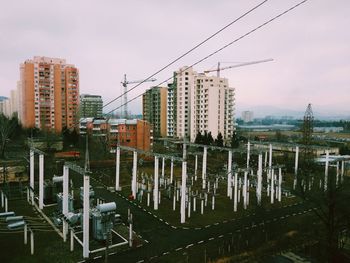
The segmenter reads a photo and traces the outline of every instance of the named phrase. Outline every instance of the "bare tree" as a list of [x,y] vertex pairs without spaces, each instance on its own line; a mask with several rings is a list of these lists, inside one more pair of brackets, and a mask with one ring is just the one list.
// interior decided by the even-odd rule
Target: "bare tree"
[[15,130],[18,125],[18,121],[17,118],[13,117],[10,119],[4,115],[2,114],[0,114],[0,158],[4,158],[5,156],[6,148],[9,141]]

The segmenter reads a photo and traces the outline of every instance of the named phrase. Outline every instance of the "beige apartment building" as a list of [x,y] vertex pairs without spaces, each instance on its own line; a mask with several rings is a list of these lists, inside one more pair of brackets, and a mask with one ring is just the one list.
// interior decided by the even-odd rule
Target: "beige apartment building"
[[[174,137],[181,138],[186,137],[192,142],[194,141],[197,133],[210,132],[215,139],[220,131],[223,136],[224,140],[228,140],[232,135],[234,131],[235,93],[234,88],[229,87],[228,79],[214,76],[209,76],[203,73],[198,73],[191,68],[183,67],[175,72],[174,81],[176,89],[173,93],[175,99],[167,101],[174,101],[172,107],[167,107],[176,109],[176,114],[174,114],[176,121],[174,127]],[[169,126],[168,129],[172,130]]]
[[65,59],[42,57],[36,57],[29,59],[20,65],[20,82],[18,86],[20,87],[19,98],[21,105],[19,108],[19,118],[23,126],[27,128],[37,127],[36,128],[49,130],[57,132],[61,132],[63,128],[75,128],[78,119],[79,99],[79,71],[73,64],[67,64]]

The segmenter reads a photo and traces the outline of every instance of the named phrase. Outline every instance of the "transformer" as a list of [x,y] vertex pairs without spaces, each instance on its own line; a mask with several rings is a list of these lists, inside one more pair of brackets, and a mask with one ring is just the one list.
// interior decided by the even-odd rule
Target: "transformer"
[[[63,193],[59,193],[56,195],[57,201],[57,209],[61,214],[63,210]],[[68,212],[72,212],[74,211],[73,202],[73,198],[69,193],[68,198]]]
[[113,228],[115,222],[116,204],[115,202],[109,202],[111,203],[106,203],[97,205],[96,208],[95,208],[91,210],[92,224],[92,231],[94,239],[101,241],[103,240],[107,240],[109,234]]
[[[93,188],[90,186],[89,192],[89,196],[90,206],[91,207],[93,206],[94,198],[95,193],[94,192]],[[84,193],[83,195],[84,191],[83,187],[80,187],[80,202],[83,207]]]

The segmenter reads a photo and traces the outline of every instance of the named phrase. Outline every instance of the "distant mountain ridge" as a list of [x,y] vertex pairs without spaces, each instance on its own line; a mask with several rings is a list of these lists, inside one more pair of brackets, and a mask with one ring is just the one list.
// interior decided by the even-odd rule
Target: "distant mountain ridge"
[[[265,105],[252,106],[244,105],[237,105],[236,117],[241,117],[241,113],[246,110],[254,112],[254,118],[263,118],[267,116],[273,116],[277,117],[290,116],[297,119],[299,118],[303,118],[305,110],[294,110]],[[343,111],[335,109],[330,110],[328,105],[327,107],[315,105],[314,104],[313,109],[314,116],[316,119],[327,120],[333,119],[336,120],[344,119],[342,120],[350,120],[350,110],[346,111]],[[305,108],[306,110],[306,105]]]

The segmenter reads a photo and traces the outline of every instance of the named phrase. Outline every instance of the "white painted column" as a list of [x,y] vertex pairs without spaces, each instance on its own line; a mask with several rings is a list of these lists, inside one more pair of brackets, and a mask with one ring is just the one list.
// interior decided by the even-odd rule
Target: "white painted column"
[[34,151],[32,150],[30,150],[30,189],[31,187],[30,193],[32,205],[34,205],[34,156],[35,158],[34,153]]
[[176,195],[174,192],[173,199],[173,211],[177,210],[176,209]]
[[6,194],[4,198],[6,199],[4,199],[5,203],[5,212],[8,212],[8,198]]
[[70,233],[70,251],[74,251],[74,238],[73,231],[71,228]]
[[133,153],[133,171],[132,184],[131,189],[132,187],[132,194],[134,198],[135,199],[136,199],[137,193],[137,153],[135,150]]
[[216,209],[215,208],[215,195],[212,195],[212,210]]
[[274,202],[274,169],[271,169],[271,177],[270,179],[271,183],[270,188],[271,192],[270,194],[271,200],[271,204],[275,203]]
[[250,141],[248,141],[247,146],[247,168],[249,168],[250,160]]
[[293,189],[295,190],[297,182],[298,167],[299,151],[299,146],[296,146],[295,161],[295,167],[294,172],[295,176],[293,184]]
[[[62,212],[65,217],[68,213],[69,191],[69,166],[68,168],[65,164],[63,167],[63,189],[62,208]],[[65,219],[64,221],[63,219],[63,239],[65,243],[68,232],[68,224]]]
[[227,173],[227,195],[228,197],[231,196],[232,190],[231,192],[232,182],[232,151],[230,151],[228,152],[228,156]]
[[165,159],[163,156],[162,161],[162,174],[161,175],[164,180],[165,172]]
[[261,205],[261,201],[262,187],[262,155],[260,152],[258,159],[258,170],[257,175],[258,179],[257,186],[257,199],[258,205]]
[[158,191],[159,193],[159,175],[158,171],[159,167],[159,160],[158,156],[155,156],[154,171],[154,189],[153,194],[154,206],[154,210],[158,210],[158,209],[159,199],[158,201],[159,196]]
[[[4,207],[4,195],[2,191],[0,191],[1,194],[1,207],[3,208]],[[27,193],[28,193],[28,190],[27,190]],[[28,188],[27,188],[28,189]],[[28,199],[28,198],[27,199]]]
[[207,155],[207,148],[205,145],[203,155],[202,171],[202,188],[205,189],[206,185],[206,171]]
[[270,144],[269,147],[269,177],[271,180],[271,174],[272,160],[272,144]]
[[243,201],[244,209],[248,208],[247,207],[247,171],[245,171],[244,174],[244,178],[243,193]]
[[44,187],[44,157],[41,153],[39,156],[39,208],[42,209],[43,209]]
[[186,217],[185,213],[186,213],[185,207],[186,197],[186,188],[187,170],[187,163],[188,162],[184,161],[182,163],[182,174],[181,191],[181,207],[180,211],[181,215],[181,223],[185,223],[185,219]]
[[30,234],[31,244],[31,255],[34,255],[34,234],[32,230],[30,230]]
[[324,184],[324,188],[325,192],[327,190],[328,180],[328,175],[329,159],[329,150],[326,150],[326,155],[325,170],[325,175]]
[[132,214],[130,214],[129,217],[129,247],[132,247],[133,241],[133,227],[132,218]]
[[341,163],[341,183],[343,183],[345,168],[345,164],[344,159]]
[[238,173],[235,173],[234,178],[234,212],[237,212],[237,197],[238,185],[237,181]]
[[24,225],[24,242],[25,246],[27,243],[27,239],[28,227],[26,223]]
[[194,196],[193,199],[193,212],[196,212],[196,196]]
[[90,206],[89,202],[90,188],[90,180],[89,176],[85,174],[84,176],[83,189],[83,257],[88,259],[89,255],[89,212]]
[[120,147],[118,146],[116,150],[116,174],[115,185],[115,189],[116,191],[120,191],[121,190],[120,185]]
[[336,162],[336,186],[338,186],[340,173],[339,162]]
[[197,176],[198,162],[198,157],[199,156],[195,155],[195,180],[197,180]]
[[283,169],[279,168],[279,172],[278,187],[278,201],[281,202],[281,196],[282,190],[281,186],[282,182],[282,170]]
[[170,182],[172,185],[173,181],[173,172],[174,166],[173,161],[174,161],[172,156],[171,160],[171,164],[170,177]]
[[267,151],[265,151],[264,162],[264,168],[268,167],[267,166]]

